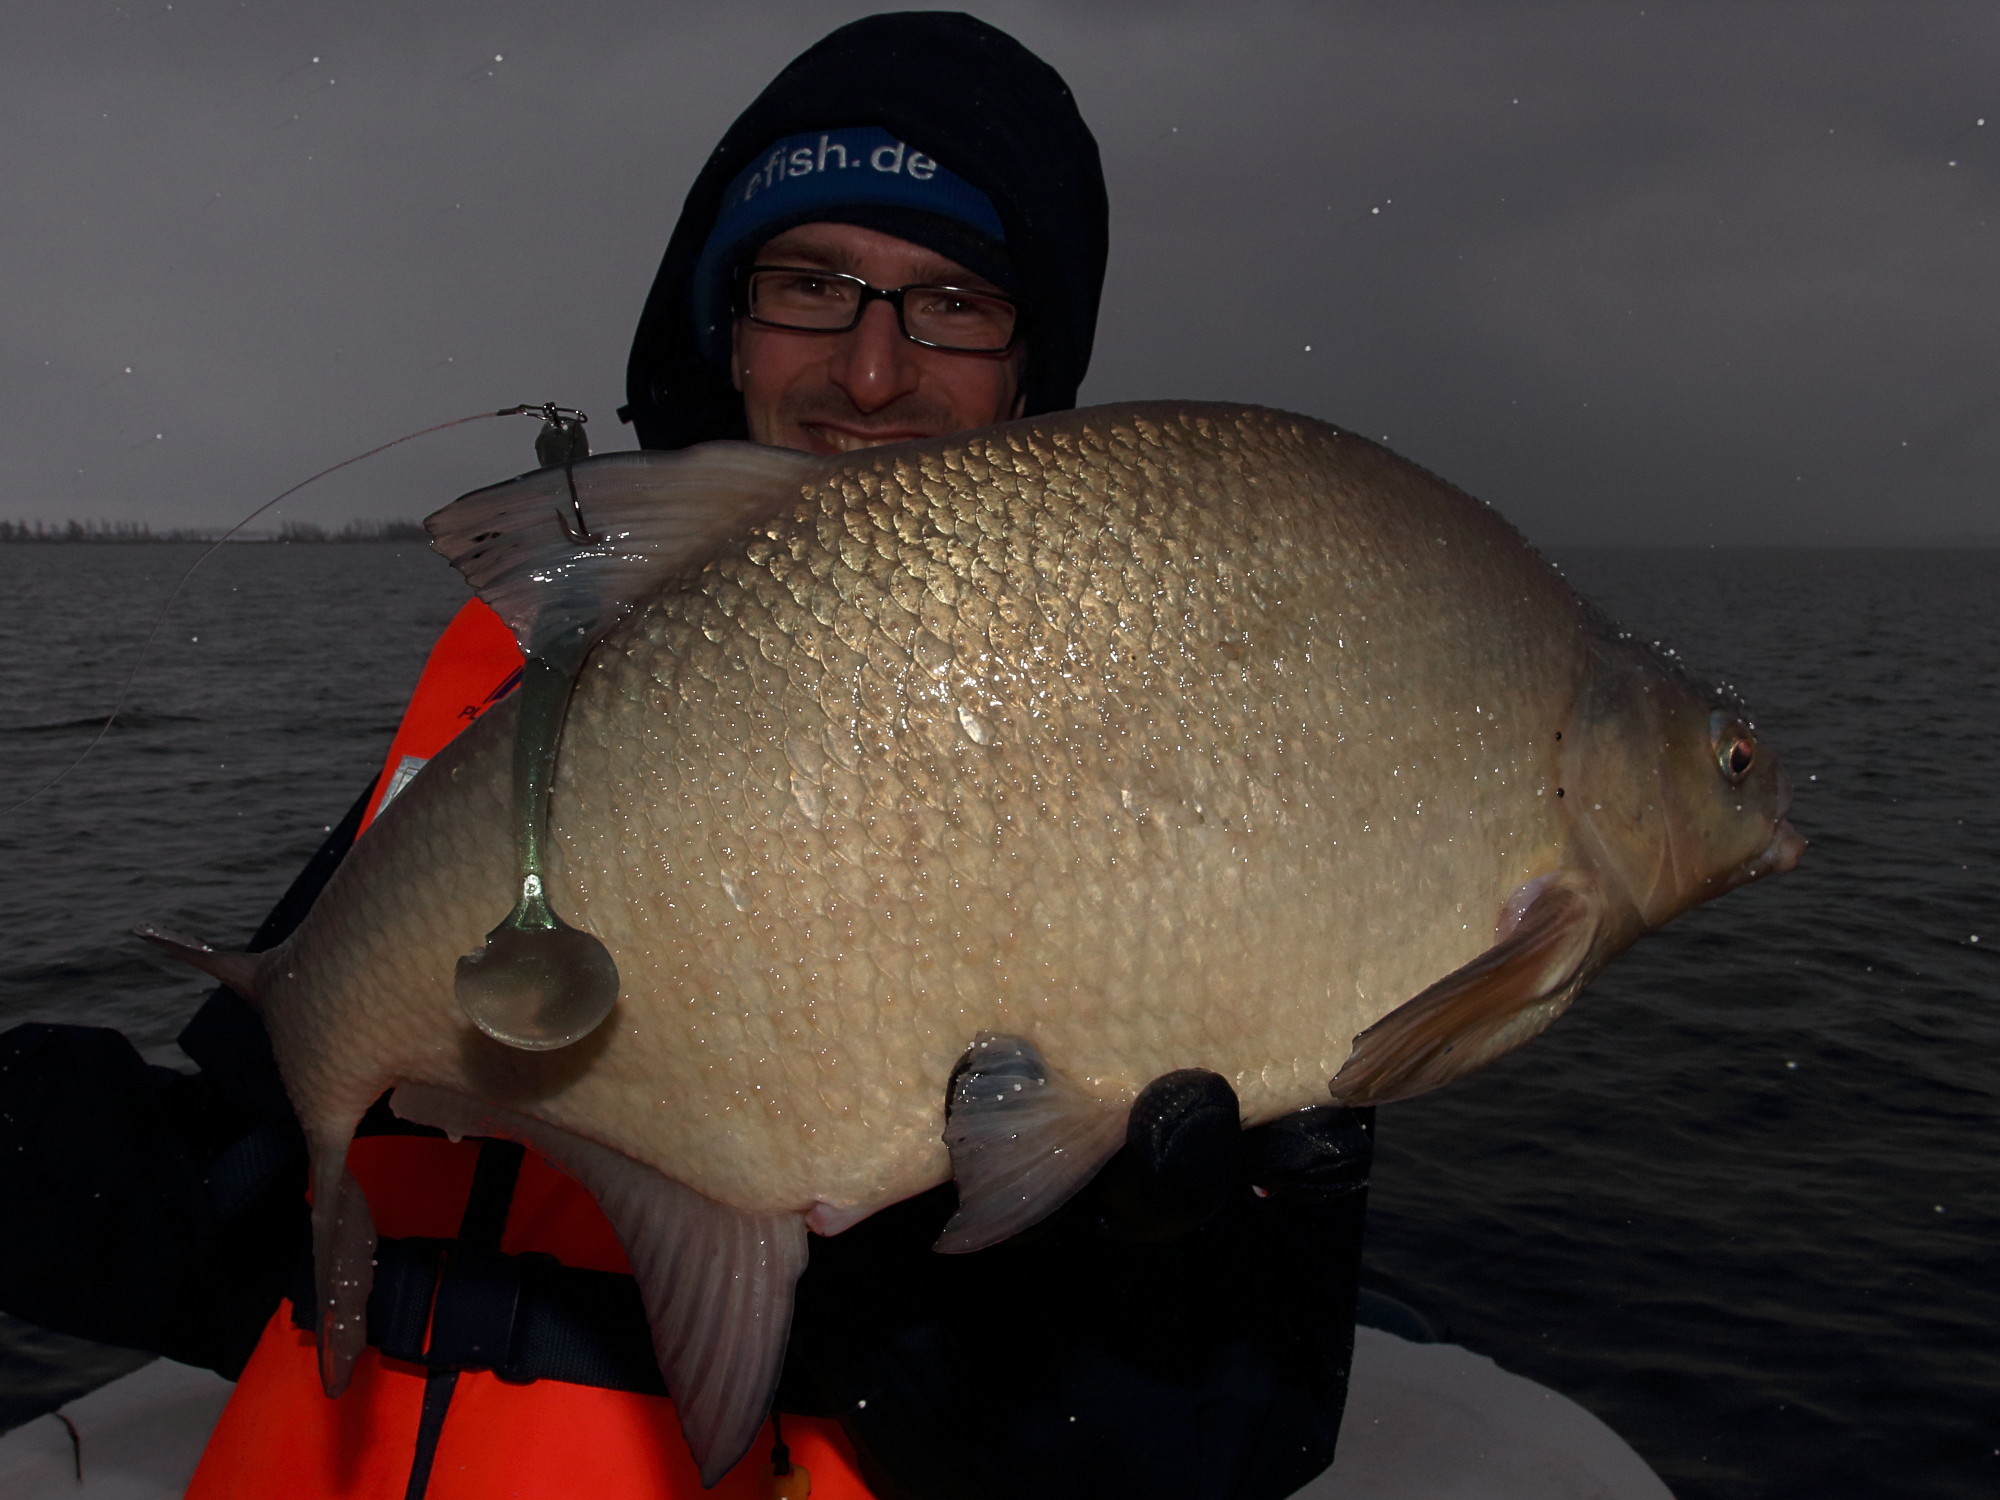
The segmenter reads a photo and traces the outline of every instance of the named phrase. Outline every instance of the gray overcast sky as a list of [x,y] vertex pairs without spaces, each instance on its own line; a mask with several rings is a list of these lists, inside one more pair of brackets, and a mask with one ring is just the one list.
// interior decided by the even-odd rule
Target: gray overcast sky
[[[1114,252],[1088,401],[1175,396],[1262,401],[1377,435],[1498,506],[1538,541],[1749,542],[2000,539],[2000,14],[1993,0],[1645,0],[1330,0],[972,5],[1066,75],[1103,146],[1112,197]],[[607,0],[272,4],[10,0],[1,75],[0,518],[129,517],[159,525],[224,523],[323,465],[427,423],[519,401],[553,399],[588,409],[599,449],[632,446],[615,420],[630,330],[694,169],[732,118],[789,57],[867,5]],[[528,423],[490,423],[414,445],[286,506],[296,520],[413,515],[529,463]]]

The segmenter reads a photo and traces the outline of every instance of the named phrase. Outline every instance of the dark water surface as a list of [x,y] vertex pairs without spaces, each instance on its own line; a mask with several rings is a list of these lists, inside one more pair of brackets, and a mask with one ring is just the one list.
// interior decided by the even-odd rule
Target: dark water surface
[[[1799,783],[1793,821],[1813,843],[1801,870],[1697,910],[1620,959],[1546,1037],[1462,1085],[1382,1112],[1369,1263],[1384,1285],[1445,1322],[1452,1337],[1584,1402],[1634,1443],[1684,1500],[2000,1495],[2000,845],[1993,790],[2000,728],[2000,552],[1622,551],[1562,555],[1573,582],[1626,623],[1733,677]],[[374,769],[431,639],[462,594],[445,567],[414,545],[225,548],[178,603],[126,720],[62,787],[0,822],[0,1028],[27,1018],[119,1025],[161,1062],[205,986],[153,962],[125,932],[141,919],[215,936],[246,935]],[[0,792],[8,801],[74,756],[111,699],[154,607],[196,548],[94,545],[0,547]],[[119,1357],[0,1325],[0,1424],[120,1368]]]
[[[433,638],[465,595],[457,575],[420,544],[228,545],[207,559],[167,616],[118,722],[77,769],[26,807],[0,813],[0,1030],[25,1020],[118,1026],[155,1062],[187,1066],[173,1039],[210,987],[189,972],[157,960],[128,933],[141,920],[221,938],[246,937],[375,771]],[[97,732],[163,602],[205,545],[0,545],[0,810],[69,764]],[[143,1363],[143,1357],[45,1332],[0,1313],[0,1431]]]

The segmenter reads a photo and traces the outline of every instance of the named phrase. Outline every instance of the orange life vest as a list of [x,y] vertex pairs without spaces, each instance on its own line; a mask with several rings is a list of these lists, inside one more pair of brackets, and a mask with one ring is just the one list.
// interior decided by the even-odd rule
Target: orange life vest
[[[768,1422],[748,1455],[711,1490],[704,1492],[669,1399],[548,1379],[512,1384],[485,1370],[458,1374],[437,1442],[424,1500],[652,1500],[703,1496],[732,1500],[873,1500],[858,1475],[851,1445],[831,1420],[787,1415],[781,1421],[791,1472],[775,1473],[776,1435]],[[405,1500],[429,1370],[366,1349],[343,1396],[331,1401],[322,1394],[312,1336],[294,1325],[289,1302],[274,1314],[219,1420],[186,1495],[200,1500]],[[460,611],[435,646],[393,741],[363,828],[424,763],[509,690],[522,662],[511,633],[491,610],[475,600]],[[455,1238],[472,1183],[479,1143],[418,1136],[368,1136],[353,1141],[349,1161],[383,1237]],[[509,1205],[501,1249],[509,1254],[545,1253],[572,1267],[629,1274],[631,1269],[607,1221],[584,1190],[540,1157],[527,1153]]]

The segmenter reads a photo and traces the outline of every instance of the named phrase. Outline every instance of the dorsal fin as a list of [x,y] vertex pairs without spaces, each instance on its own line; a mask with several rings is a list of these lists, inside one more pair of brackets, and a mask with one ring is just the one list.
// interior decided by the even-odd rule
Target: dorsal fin
[[640,599],[665,580],[706,560],[730,539],[799,501],[802,484],[825,464],[800,453],[741,442],[715,442],[679,451],[614,453],[538,470],[464,495],[425,519],[433,544],[513,630],[524,651],[544,655],[563,645],[586,649]]
[[767,1414],[779,1375],[790,1326],[795,1283],[806,1263],[804,1216],[789,1212],[752,1213],[725,1206],[616,1151],[539,1120],[433,1086],[403,1083],[392,1095],[391,1108],[404,1119],[441,1128],[454,1136],[496,1136],[517,1141],[541,1154],[588,1189],[616,1231],[634,1271],[646,1307],[657,1358],[705,1486],[713,1486],[748,1450]]

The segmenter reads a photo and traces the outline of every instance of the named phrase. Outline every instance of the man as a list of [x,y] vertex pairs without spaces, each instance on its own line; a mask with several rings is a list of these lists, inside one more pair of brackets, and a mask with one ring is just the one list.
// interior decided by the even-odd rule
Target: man
[[[77,1252],[66,1294],[13,1249],[0,1277],[5,1305],[49,1324],[243,1373],[190,1496],[645,1496],[694,1492],[695,1478],[655,1372],[623,1255],[581,1189],[506,1143],[451,1142],[373,1112],[352,1154],[381,1230],[368,1352],[338,1403],[320,1396],[308,1335],[310,1292],[290,1284],[301,1237],[296,1132],[254,1017],[224,991],[191,1023],[183,1043],[206,1079],[161,1079],[118,1052],[110,1035],[26,1027],[6,1038],[25,1075],[97,1082],[2,1103],[40,1124],[0,1188]],[[1245,1135],[1222,1079],[1190,1072],[1158,1081],[1135,1106],[1130,1146],[1089,1190],[1020,1243],[949,1259],[928,1249],[953,1203],[947,1186],[815,1246],[799,1299],[777,1423],[719,1492],[818,1496],[1078,1494],[1278,1497],[1329,1460],[1344,1381],[1367,1141],[1364,1124],[1331,1108]],[[788,67],[731,128],[695,183],[646,305],[630,359],[626,416],[647,448],[736,436],[819,454],[938,436],[1072,405],[1090,350],[1108,239],[1097,149],[1059,77],[1006,36],[962,15],[875,16],[835,32]],[[484,606],[468,606],[434,653],[379,782],[295,884],[252,946],[279,942],[396,784],[504,691],[519,656]],[[122,1181],[123,1235],[156,1220],[145,1279],[75,1235],[77,1199],[143,1136],[162,1159],[149,1182]]]
[[[994,283],[923,246],[855,225],[810,222],[770,239],[740,276],[742,313],[734,322],[731,365],[734,385],[743,394],[747,431],[753,441],[822,455],[955,433],[1021,415],[1020,377],[1025,362],[1018,305]],[[876,290],[900,288],[900,301],[883,297],[868,304]]]

